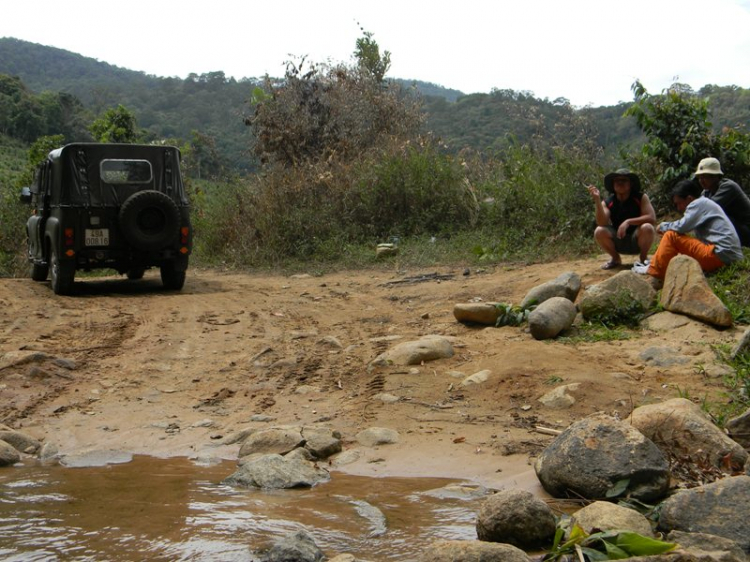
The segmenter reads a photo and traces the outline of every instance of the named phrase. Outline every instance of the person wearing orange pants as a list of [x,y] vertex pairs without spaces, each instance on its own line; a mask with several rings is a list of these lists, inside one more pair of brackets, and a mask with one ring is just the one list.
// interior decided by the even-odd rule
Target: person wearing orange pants
[[[676,255],[683,254],[694,258],[707,273],[744,258],[739,238],[730,220],[718,204],[705,197],[701,197],[701,188],[698,183],[690,180],[683,180],[676,185],[672,192],[672,199],[677,209],[683,213],[683,217],[677,221],[660,223],[657,230],[664,234],[649,265],[636,264],[633,268],[634,272],[649,275],[663,281],[669,263]],[[692,232],[694,237],[688,236],[687,232]]]

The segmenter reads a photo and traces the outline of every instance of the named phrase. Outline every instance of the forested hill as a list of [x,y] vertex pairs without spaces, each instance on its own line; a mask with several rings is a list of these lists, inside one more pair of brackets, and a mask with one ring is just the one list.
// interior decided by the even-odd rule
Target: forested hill
[[185,79],[170,77],[165,78],[121,68],[67,51],[9,38],[0,38],[0,73],[19,77],[26,86],[35,92],[51,91],[69,93],[81,100],[94,116],[121,103],[136,115],[138,124],[153,138],[190,139],[193,130],[215,138],[216,145],[232,167],[246,170],[250,165],[249,151],[250,141],[249,129],[244,125],[243,115],[248,113],[247,101],[253,88],[261,81],[254,79],[235,80],[227,77],[221,71],[198,75],[192,74]]
[[[0,74],[18,77],[28,89],[38,94],[47,91],[71,94],[80,100],[90,116],[96,116],[120,103],[135,114],[139,127],[145,130],[149,138],[190,139],[193,131],[213,138],[217,148],[232,168],[247,171],[254,165],[248,151],[251,144],[250,132],[242,120],[249,112],[248,100],[253,89],[261,82],[260,78],[229,79],[222,71],[190,75],[186,78],[159,77],[118,67],[67,51],[10,38],[0,38]],[[525,142],[534,136],[565,134],[567,122],[586,119],[590,133],[611,155],[623,144],[638,144],[641,138],[633,120],[621,118],[627,105],[575,109],[563,98],[552,101],[538,99],[532,93],[504,90],[483,94],[464,95],[459,91],[416,80],[398,80],[402,85],[414,89],[423,96],[428,128],[445,140],[450,148],[457,151],[467,147],[480,150],[503,147],[510,137]],[[714,126],[750,127],[750,90],[731,86],[706,86],[696,93],[710,98]]]

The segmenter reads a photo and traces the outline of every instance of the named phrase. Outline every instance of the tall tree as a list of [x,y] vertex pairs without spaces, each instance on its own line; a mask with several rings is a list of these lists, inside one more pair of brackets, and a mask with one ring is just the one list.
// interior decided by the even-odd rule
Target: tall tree
[[99,118],[94,121],[90,127],[90,131],[97,142],[110,143],[136,143],[140,136],[138,132],[135,115],[122,105],[119,105],[115,108],[110,108]]
[[390,67],[391,62],[390,57],[390,52],[386,50],[381,57],[379,45],[373,38],[373,33],[365,31],[360,28],[364,35],[356,40],[356,47],[354,55],[358,62],[359,68],[368,73],[378,82],[382,82]]
[[678,180],[690,177],[701,159],[710,156],[721,159],[724,174],[747,185],[750,180],[750,134],[726,126],[720,131],[715,131],[709,119],[710,111],[710,99],[697,96],[688,85],[676,83],[658,95],[649,94],[641,82],[637,80],[632,87],[636,99],[624,115],[634,117],[647,138],[642,150],[643,156],[656,160],[662,168],[657,179],[661,188],[660,203],[668,202],[670,189]]

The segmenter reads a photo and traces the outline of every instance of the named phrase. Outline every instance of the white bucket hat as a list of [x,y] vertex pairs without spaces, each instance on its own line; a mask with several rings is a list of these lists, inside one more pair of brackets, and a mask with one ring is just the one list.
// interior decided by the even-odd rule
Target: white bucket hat
[[711,157],[702,159],[698,165],[697,169],[695,173],[696,176],[704,174],[717,175],[723,175],[718,159]]

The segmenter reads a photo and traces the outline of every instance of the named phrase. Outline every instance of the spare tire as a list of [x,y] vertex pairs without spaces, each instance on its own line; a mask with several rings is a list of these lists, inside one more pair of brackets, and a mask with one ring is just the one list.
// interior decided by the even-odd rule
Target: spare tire
[[157,250],[172,244],[178,236],[180,224],[180,213],[176,203],[165,194],[155,190],[146,190],[135,193],[124,202],[119,213],[120,230],[127,241],[135,248],[146,251]]

